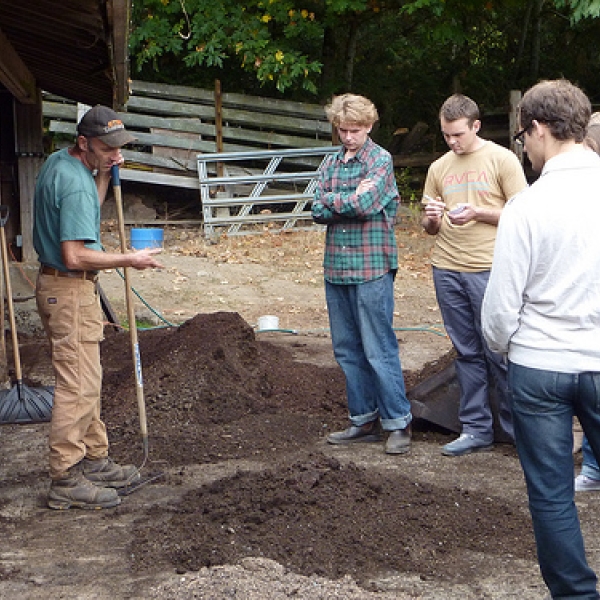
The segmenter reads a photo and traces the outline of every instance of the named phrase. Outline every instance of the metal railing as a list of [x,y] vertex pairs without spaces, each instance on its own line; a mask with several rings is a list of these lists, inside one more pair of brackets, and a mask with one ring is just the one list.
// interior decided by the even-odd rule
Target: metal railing
[[[245,226],[281,222],[281,227],[272,231],[306,228],[314,228],[309,208],[316,186],[318,173],[327,157],[338,152],[340,146],[327,146],[316,148],[291,149],[204,154],[198,155],[198,170],[205,234],[213,237],[216,227],[223,227],[228,234],[257,233],[256,228],[241,230]],[[300,222],[310,221],[309,225],[302,227],[296,224]]]

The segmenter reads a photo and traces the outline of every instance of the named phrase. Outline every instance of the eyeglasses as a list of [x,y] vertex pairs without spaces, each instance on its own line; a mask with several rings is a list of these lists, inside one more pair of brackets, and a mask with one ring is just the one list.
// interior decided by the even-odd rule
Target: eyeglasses
[[531,129],[532,125],[531,124],[521,130],[516,134],[513,137],[513,141],[522,146],[524,145],[524,135]]
[[[528,126],[523,129],[513,136],[513,140],[520,145],[524,145],[524,136],[533,126],[533,120]],[[543,123],[547,124],[561,122],[557,119],[534,119],[539,123]]]

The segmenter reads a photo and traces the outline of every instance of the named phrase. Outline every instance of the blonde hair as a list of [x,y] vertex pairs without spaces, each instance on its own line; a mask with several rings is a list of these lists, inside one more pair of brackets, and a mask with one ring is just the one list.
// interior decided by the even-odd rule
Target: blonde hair
[[325,108],[325,112],[329,121],[333,126],[337,127],[342,123],[349,123],[364,126],[373,125],[379,118],[377,110],[373,103],[365,97],[358,95],[347,93],[342,95],[333,97],[331,101]]

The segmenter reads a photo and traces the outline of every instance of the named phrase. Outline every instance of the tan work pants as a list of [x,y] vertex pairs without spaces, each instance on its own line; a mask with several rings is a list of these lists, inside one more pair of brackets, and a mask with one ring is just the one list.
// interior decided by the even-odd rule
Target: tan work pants
[[37,278],[36,297],[38,310],[45,330],[51,345],[52,361],[55,377],[55,389],[49,439],[49,465],[51,478],[56,479],[64,477],[69,469],[85,457],[92,459],[102,458],[108,456],[108,440],[104,423],[100,419],[100,399],[102,380],[99,343],[103,338],[103,322],[101,305],[95,282],[80,278],[65,278],[41,274]]

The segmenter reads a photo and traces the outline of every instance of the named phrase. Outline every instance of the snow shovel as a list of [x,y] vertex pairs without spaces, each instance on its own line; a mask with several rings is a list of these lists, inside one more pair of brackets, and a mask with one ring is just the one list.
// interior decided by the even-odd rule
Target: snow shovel
[[[142,437],[144,453],[144,464],[148,456],[148,437],[146,413],[143,385],[141,361],[132,293],[132,290],[129,279],[129,269],[125,266],[124,271],[125,288],[131,347],[135,369],[136,385],[136,392],[138,404],[140,427]],[[125,234],[123,208],[122,198],[118,165],[114,165],[111,172],[116,205],[120,237],[121,252],[125,253],[127,251]]]
[[8,206],[0,205],[0,236],[1,254],[12,340],[16,381],[11,389],[0,391],[0,424],[14,424],[37,423],[50,421],[52,412],[53,398],[53,387],[32,388],[23,384],[14,310],[8,260],[8,251],[4,227],[8,219],[9,211]]

